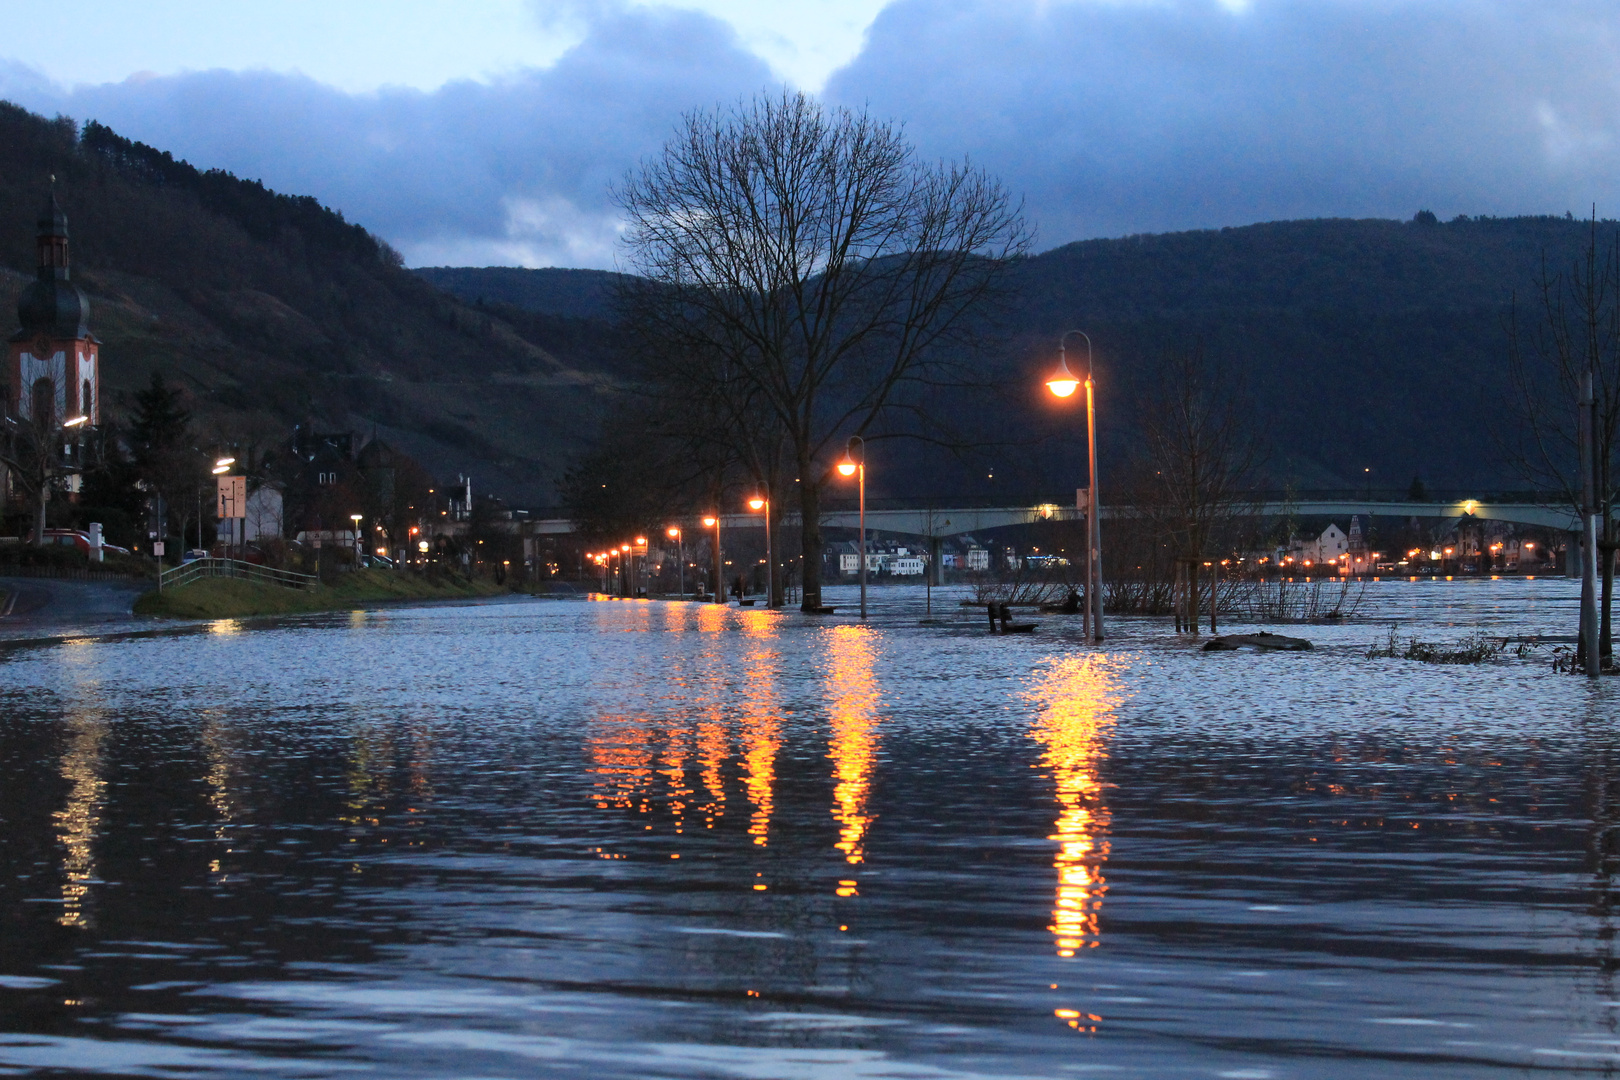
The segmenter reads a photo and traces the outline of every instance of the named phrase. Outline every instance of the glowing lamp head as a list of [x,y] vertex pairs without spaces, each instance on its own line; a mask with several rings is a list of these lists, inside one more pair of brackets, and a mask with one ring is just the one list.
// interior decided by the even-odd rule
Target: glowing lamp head
[[846,455],[845,459],[837,465],[838,472],[846,477],[852,476],[858,471],[858,465]]
[[637,546],[641,546],[646,544],[647,540],[645,536],[639,536],[635,538],[635,542]]
[[236,460],[233,456],[220,457],[216,462],[216,467],[228,467],[235,464]]
[[420,553],[427,553],[429,549],[429,542],[426,540],[422,540],[418,542],[418,549]]
[[87,415],[79,415],[63,422],[63,427],[75,427],[87,423],[89,419]]
[[630,545],[627,544],[623,545],[622,544],[620,549],[622,553],[628,553],[630,550]]
[[718,523],[718,519],[713,516],[707,516],[703,518],[703,525],[706,527],[713,527]]
[[1074,394],[1081,382],[1069,371],[1066,362],[1066,358],[1060,355],[1059,363],[1056,369],[1046,382],[1049,389],[1054,395],[1060,398],[1066,398]]
[[748,506],[752,509],[759,512],[765,505],[765,500],[761,497],[756,497],[749,499]]
[[671,527],[666,530],[667,537],[676,538],[680,536],[681,530],[677,527]]
[[229,472],[229,466],[217,466],[213,468],[212,473],[217,476],[225,474]]
[[362,515],[357,513],[350,515],[351,520],[357,523],[361,521]]

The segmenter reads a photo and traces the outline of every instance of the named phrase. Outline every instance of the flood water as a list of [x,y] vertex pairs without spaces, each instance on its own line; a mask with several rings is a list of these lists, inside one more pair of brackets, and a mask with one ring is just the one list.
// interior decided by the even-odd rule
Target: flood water
[[992,1077],[1501,1077],[1620,1069],[1616,829],[1620,824],[1620,687],[1552,673],[1546,649],[1480,666],[1441,667],[1365,656],[1398,619],[1401,634],[1446,642],[1472,631],[1573,634],[1576,584],[1551,581],[1377,583],[1354,624],[1281,629],[1316,641],[1310,654],[1203,654],[1158,621],[1114,619],[1105,648],[1082,645],[1076,618],[1048,617],[1031,637],[995,637],[936,590],[948,626],[920,626],[921,590],[876,589],[871,623],[703,605],[571,600],[432,607],[196,627],[0,648],[0,1074],[53,1076],[943,1078]]

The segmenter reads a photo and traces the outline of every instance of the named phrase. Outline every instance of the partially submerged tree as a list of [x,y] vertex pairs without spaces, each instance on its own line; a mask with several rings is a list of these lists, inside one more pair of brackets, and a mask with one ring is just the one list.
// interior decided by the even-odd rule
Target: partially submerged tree
[[[1195,604],[1199,593],[1200,567],[1206,558],[1214,560],[1236,540],[1233,530],[1244,517],[1258,447],[1228,381],[1206,363],[1201,347],[1168,351],[1154,373],[1153,386],[1142,411],[1141,427],[1145,454],[1134,508],[1190,570],[1189,592]],[[1196,633],[1198,614],[1192,611],[1189,629]]]
[[1560,492],[1565,503],[1578,512],[1582,501],[1582,480],[1578,463],[1578,409],[1583,375],[1592,374],[1595,400],[1593,411],[1594,483],[1600,526],[1598,549],[1601,584],[1599,656],[1604,666],[1612,664],[1612,619],[1616,533],[1615,510],[1620,494],[1620,473],[1614,468],[1620,447],[1620,230],[1600,241],[1595,213],[1586,252],[1565,271],[1554,273],[1544,265],[1536,286],[1537,310],[1533,319],[1521,327],[1516,301],[1508,322],[1509,368],[1521,422],[1520,441],[1508,455],[1526,478],[1540,489]]
[[803,606],[820,607],[820,490],[845,436],[867,432],[937,375],[944,347],[967,328],[967,316],[988,297],[1006,261],[1025,252],[1028,238],[1019,208],[1000,183],[968,165],[922,163],[898,127],[847,109],[825,109],[803,93],[753,99],[726,111],[690,113],[661,152],[630,175],[616,194],[626,216],[630,263],[645,281],[624,296],[626,323],[674,379],[714,410],[705,420],[718,440],[739,436],[738,454],[772,490],[773,503],[784,503],[789,475],[774,476],[759,433],[778,433],[802,518]]

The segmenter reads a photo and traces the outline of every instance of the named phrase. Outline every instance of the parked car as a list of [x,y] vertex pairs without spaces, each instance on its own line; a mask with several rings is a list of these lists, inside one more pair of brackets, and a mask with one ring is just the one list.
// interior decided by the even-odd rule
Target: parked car
[[[56,529],[46,529],[43,536],[43,544],[75,547],[86,554],[91,553],[92,547],[89,534],[78,530]],[[102,545],[103,550],[123,554],[129,554],[129,549],[108,543],[104,540]]]
[[182,554],[181,561],[182,565],[190,562],[208,558],[210,557],[209,551],[202,549],[188,549]]
[[364,567],[393,568],[395,564],[392,559],[381,555],[361,555],[359,558],[360,565]]

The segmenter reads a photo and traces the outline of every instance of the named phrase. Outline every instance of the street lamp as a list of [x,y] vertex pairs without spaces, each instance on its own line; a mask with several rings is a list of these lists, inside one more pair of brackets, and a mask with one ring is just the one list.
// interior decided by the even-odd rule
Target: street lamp
[[724,566],[721,547],[721,517],[717,514],[712,516],[704,516],[703,521],[704,527],[712,527],[715,533],[714,544],[714,581],[712,593],[712,602],[719,604],[725,603],[722,587],[724,572]]
[[359,562],[359,557],[361,553],[361,530],[360,525],[363,515],[358,513],[350,514],[350,518],[353,523],[354,535],[354,548],[357,566]]
[[767,578],[767,608],[774,607],[774,562],[772,556],[772,550],[770,520],[770,500],[764,496],[755,496],[749,500],[748,504],[750,508],[756,511],[762,511],[764,515],[766,546]]
[[[867,576],[864,516],[865,505],[864,494],[864,439],[856,434],[847,440],[845,457],[837,466],[839,472],[846,477],[858,475],[859,505],[859,540],[858,545],[860,596],[860,614],[863,621],[867,616]],[[861,452],[859,460],[854,457],[853,449],[858,442]]]
[[1087,369],[1085,379],[1089,474],[1089,486],[1086,499],[1087,541],[1085,564],[1086,586],[1086,614],[1084,632],[1095,642],[1103,641],[1101,583],[1100,523],[1098,519],[1098,488],[1092,350],[1090,339],[1084,332],[1076,330],[1064,334],[1060,340],[1060,355],[1058,367],[1045,384],[1060,399],[1072,396],[1081,383],[1070,371],[1066,363],[1066,341],[1069,336],[1078,335],[1084,339],[1087,347]]
[[672,526],[665,531],[669,537],[677,540],[678,550],[678,586],[680,598],[684,600],[684,551],[682,529]]

